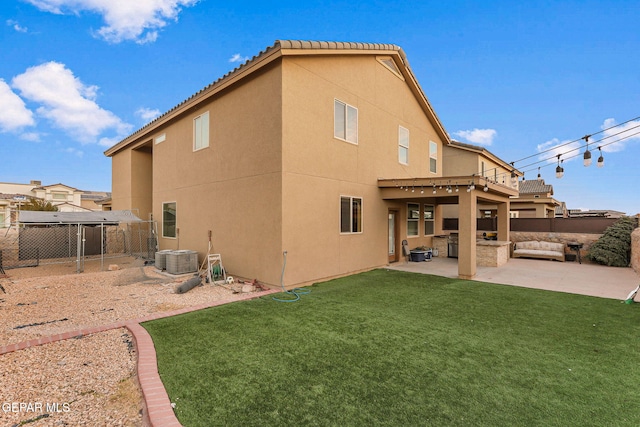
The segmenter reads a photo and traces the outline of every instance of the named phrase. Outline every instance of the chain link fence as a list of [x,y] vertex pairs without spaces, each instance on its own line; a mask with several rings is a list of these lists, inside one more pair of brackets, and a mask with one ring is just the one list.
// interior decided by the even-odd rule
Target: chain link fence
[[0,229],[0,267],[6,269],[75,262],[79,273],[84,270],[84,263],[90,261],[101,261],[103,266],[105,260],[127,256],[153,261],[157,247],[157,224],[153,221],[130,222],[91,224],[58,224],[44,223],[12,224],[10,228]]

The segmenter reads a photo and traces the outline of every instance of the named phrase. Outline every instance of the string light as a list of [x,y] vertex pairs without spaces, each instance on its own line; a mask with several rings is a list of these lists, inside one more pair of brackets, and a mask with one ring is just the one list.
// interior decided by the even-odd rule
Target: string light
[[602,154],[601,147],[598,147],[599,153],[600,153],[599,157],[597,161],[597,166],[598,168],[602,168],[604,165],[604,158]]
[[564,174],[564,170],[562,166],[561,165],[561,159],[560,161],[561,154],[557,155],[558,161],[558,165],[556,168],[556,178],[560,179],[561,178],[562,178]]
[[588,148],[589,144],[589,139],[590,135],[586,135],[581,139],[584,139],[586,143],[586,150],[583,156],[583,163],[585,167],[589,167],[591,165],[592,161],[591,156],[592,158],[591,153]]

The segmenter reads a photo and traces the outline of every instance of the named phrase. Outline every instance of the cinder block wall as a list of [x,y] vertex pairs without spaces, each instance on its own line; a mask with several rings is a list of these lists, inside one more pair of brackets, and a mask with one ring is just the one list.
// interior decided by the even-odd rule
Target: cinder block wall
[[636,273],[640,274],[640,228],[636,228],[632,233],[631,238],[631,265]]

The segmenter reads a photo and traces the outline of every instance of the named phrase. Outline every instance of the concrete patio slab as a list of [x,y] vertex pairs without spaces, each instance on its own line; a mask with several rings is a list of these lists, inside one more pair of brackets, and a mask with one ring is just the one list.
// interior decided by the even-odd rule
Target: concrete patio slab
[[[565,262],[520,258],[512,258],[504,265],[500,267],[477,267],[477,273],[473,280],[501,284],[525,287],[614,299],[624,300],[632,290],[640,284],[640,277],[632,268],[610,267],[589,263]],[[445,277],[458,278],[457,258],[435,257],[430,262],[402,262],[390,265],[390,269],[436,275]]]

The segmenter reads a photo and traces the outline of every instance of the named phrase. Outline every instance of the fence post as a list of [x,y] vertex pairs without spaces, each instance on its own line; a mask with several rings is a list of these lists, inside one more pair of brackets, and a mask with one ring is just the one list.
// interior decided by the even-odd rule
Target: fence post
[[76,273],[80,273],[84,270],[81,264],[84,253],[84,242],[85,240],[83,234],[84,230],[82,224],[77,224],[77,261],[76,259],[77,264],[77,268]]

